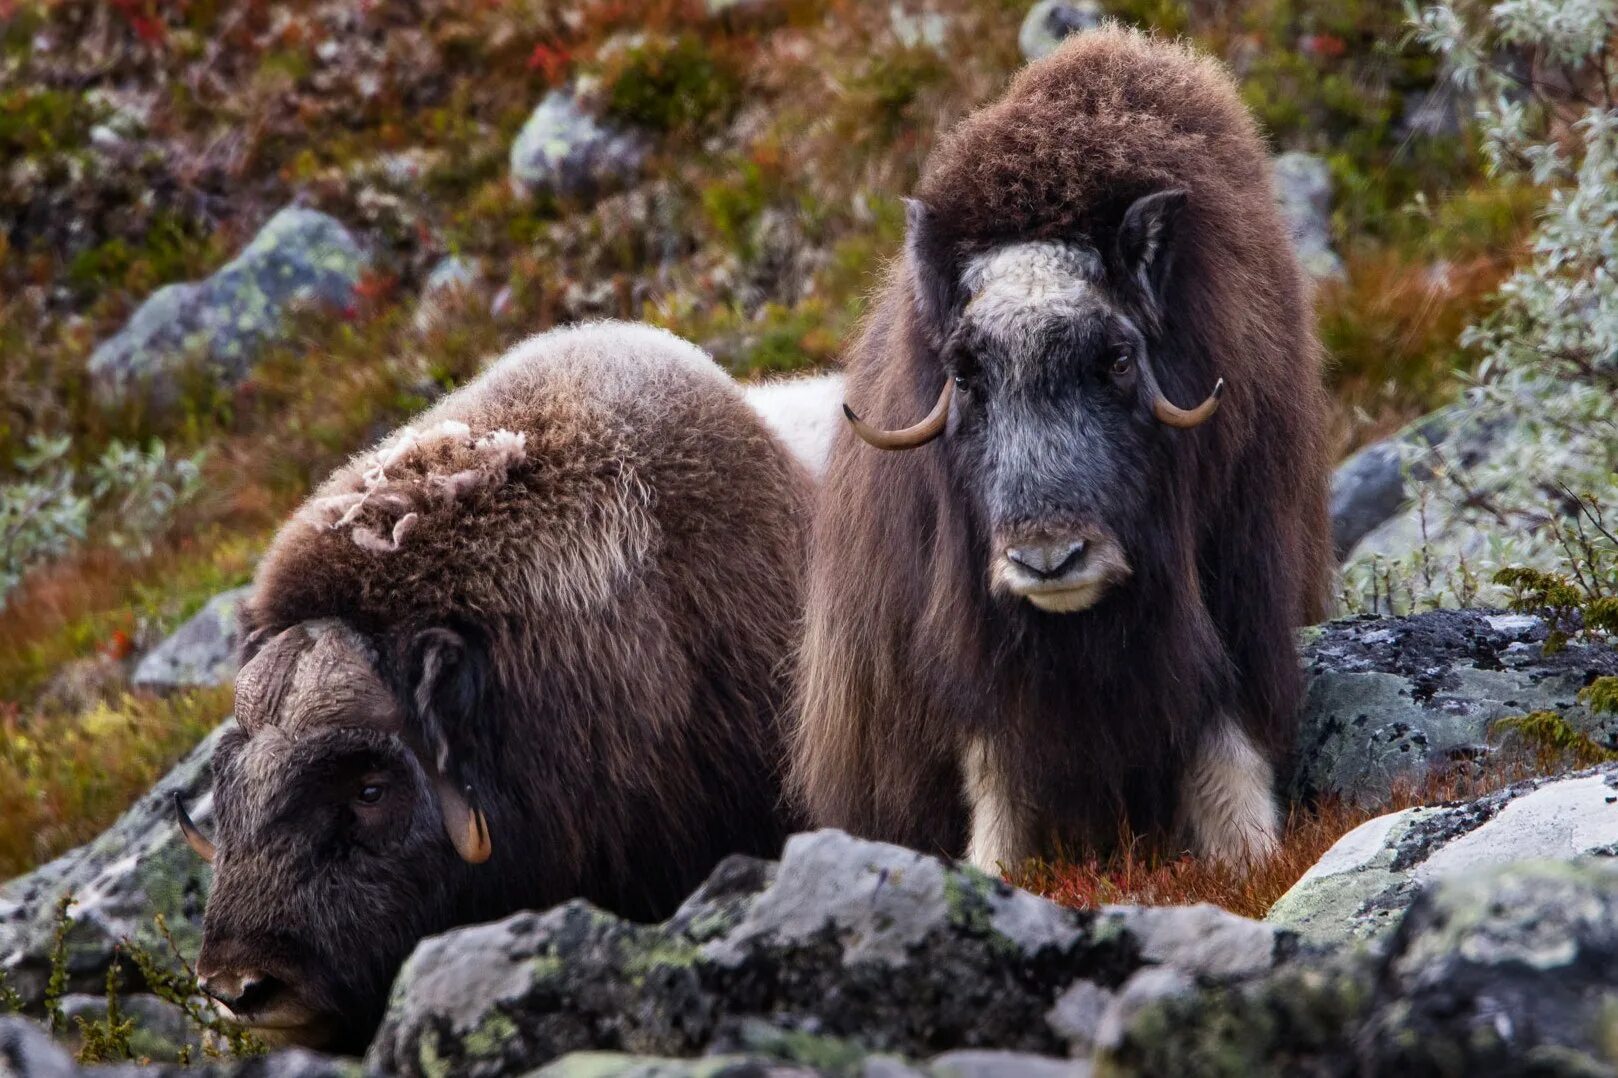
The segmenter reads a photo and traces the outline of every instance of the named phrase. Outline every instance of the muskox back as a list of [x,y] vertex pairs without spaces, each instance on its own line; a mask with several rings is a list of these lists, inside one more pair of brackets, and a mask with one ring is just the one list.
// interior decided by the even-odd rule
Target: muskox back
[[359,1030],[377,1018],[390,974],[421,934],[581,896],[630,918],[664,918],[727,853],[772,854],[788,828],[778,794],[787,655],[799,612],[808,479],[705,353],[661,330],[611,323],[553,332],[521,344],[473,382],[334,473],[277,536],[261,566],[245,621],[250,646],[237,692],[240,729],[219,753],[219,866],[207,916],[203,971],[236,986],[235,968],[269,969],[306,1008],[343,1015]]
[[833,447],[813,527],[793,782],[814,822],[994,862],[1108,842],[1124,820],[1138,833],[1188,832],[1200,851],[1243,856],[1264,849],[1275,833],[1267,779],[1290,747],[1300,686],[1291,630],[1322,613],[1331,563],[1325,517],[1327,404],[1308,290],[1273,202],[1268,153],[1227,72],[1190,50],[1117,28],[1077,36],[1015,77],[1005,96],[960,123],[931,154],[910,206],[907,240],[847,357],[849,404],[871,425],[914,430],[867,444],[845,430]]

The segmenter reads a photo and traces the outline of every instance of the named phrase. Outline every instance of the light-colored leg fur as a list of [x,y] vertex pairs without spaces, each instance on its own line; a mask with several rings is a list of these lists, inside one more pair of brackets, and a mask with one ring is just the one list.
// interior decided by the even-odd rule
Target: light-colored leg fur
[[1006,770],[996,758],[989,743],[981,739],[972,739],[967,744],[962,761],[967,797],[971,813],[971,828],[966,860],[990,875],[999,875],[1002,866],[1010,869],[1034,854],[1029,837],[1031,829],[1027,807],[1015,798]]
[[1245,733],[1233,723],[1223,719],[1205,737],[1185,776],[1180,812],[1183,828],[1198,855],[1236,864],[1250,863],[1274,851],[1279,839],[1279,819],[1272,792],[1273,770]]

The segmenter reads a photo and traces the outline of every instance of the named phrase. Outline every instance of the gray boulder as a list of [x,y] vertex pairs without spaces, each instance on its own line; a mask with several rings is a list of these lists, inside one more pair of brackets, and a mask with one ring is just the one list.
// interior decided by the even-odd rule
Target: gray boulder
[[165,691],[182,688],[228,684],[235,677],[238,640],[238,607],[251,591],[245,586],[215,596],[200,611],[144,656],[136,666],[131,682],[137,687]]
[[1315,155],[1294,151],[1277,156],[1273,165],[1277,203],[1288,226],[1297,256],[1307,271],[1316,279],[1342,279],[1346,272],[1342,261],[1333,248],[1330,235],[1332,192],[1330,170],[1325,160]]
[[1350,947],[1314,961],[1289,963],[1273,973],[1244,982],[1169,996],[1141,1010],[1101,1062],[1106,1073],[1120,1075],[1194,1074],[1611,1075],[1615,1028],[1612,971],[1618,961],[1618,864],[1609,859],[1574,862],[1521,861],[1445,878],[1419,895],[1397,929],[1377,948]]
[[162,959],[169,950],[153,920],[162,914],[180,950],[192,958],[200,945],[201,920],[212,871],[185,843],[174,822],[172,799],[176,791],[184,796],[194,818],[206,829],[212,818],[210,758],[224,728],[223,724],[94,842],[70,852],[27,875],[0,886],[0,968],[9,984],[31,1008],[42,1001],[49,975],[58,900],[71,891],[73,925],[65,940],[69,991],[100,994],[115,945],[127,937]]
[[1497,755],[1490,728],[1500,719],[1536,711],[1552,711],[1602,745],[1618,748],[1618,716],[1596,716],[1576,697],[1593,678],[1618,673],[1618,650],[1575,643],[1552,656],[1543,654],[1546,625],[1532,616],[1472,611],[1438,611],[1402,618],[1356,617],[1306,630],[1303,656],[1308,679],[1295,764],[1286,788],[1294,800],[1339,793],[1368,806],[1383,803],[1397,779],[1421,780],[1433,767],[1486,766]]
[[0,1018],[0,1078],[68,1078],[78,1073],[78,1069],[63,1048],[52,1040],[45,1029],[30,1021],[14,1017]]
[[526,121],[510,151],[511,181],[522,194],[585,197],[625,184],[639,174],[649,151],[647,140],[638,133],[618,131],[585,110],[573,92],[559,89],[549,92]]
[[237,257],[204,281],[165,286],[146,300],[119,332],[96,348],[88,363],[96,395],[109,403],[141,390],[159,403],[171,402],[178,392],[174,377],[187,364],[200,363],[205,370],[225,380],[239,379],[249,371],[261,347],[283,335],[289,310],[302,303],[338,311],[350,306],[367,260],[364,252],[343,225],[325,214],[294,206],[279,211]]
[[1416,897],[1434,882],[1481,869],[1547,856],[1571,861],[1582,857],[1618,855],[1618,764],[1574,775],[1531,780],[1470,802],[1413,808],[1373,819],[1343,837],[1269,912],[1267,921],[1296,930],[1314,942],[1330,944],[1371,937],[1393,929]]
[[1398,440],[1390,439],[1369,445],[1353,454],[1338,466],[1332,477],[1329,508],[1334,549],[1338,562],[1343,561],[1362,538],[1401,510],[1409,499],[1405,473],[1404,453]]
[[1099,27],[1105,18],[1104,8],[1094,0],[1041,0],[1029,10],[1019,29],[1018,42],[1021,53],[1029,61],[1040,59],[1052,52],[1068,35]]
[[792,837],[779,865],[733,857],[665,925],[643,926],[621,921],[580,902],[424,940],[398,975],[387,1017],[367,1059],[371,1068],[392,1073],[490,1075],[540,1066],[573,1052],[604,1048],[664,1057],[757,1050],[761,1028],[832,1051],[837,1043],[919,1059],[956,1049],[988,1048],[1053,1057],[1091,1039],[1107,1008],[1057,1007],[1068,990],[1082,981],[1108,994],[1141,969],[1172,966],[1185,983],[1201,986],[1269,969],[1291,949],[1289,934],[1211,908],[1072,912],[979,873],[907,850],[826,831]]

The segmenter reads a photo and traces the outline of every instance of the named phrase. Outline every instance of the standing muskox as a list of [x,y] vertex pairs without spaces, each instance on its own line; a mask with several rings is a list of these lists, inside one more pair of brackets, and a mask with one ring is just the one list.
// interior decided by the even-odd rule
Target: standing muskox
[[1018,76],[1005,97],[964,121],[932,155],[909,210],[907,242],[849,358],[849,399],[869,421],[915,426],[887,432],[856,417],[834,447],[812,532],[805,640],[801,648],[793,783],[815,823],[968,857],[982,867],[1016,863],[1037,852],[1107,844],[1126,822],[1135,833],[1179,837],[1199,853],[1237,861],[1265,851],[1277,838],[1272,769],[1289,748],[1300,686],[1292,629],[1320,614],[1327,587],[1325,405],[1308,293],[1274,205],[1268,155],[1228,75],[1211,59],[1116,27],[1077,37]]
[[799,617],[809,481],[707,355],[661,330],[611,323],[549,333],[517,347],[478,379],[336,472],[282,529],[260,567],[248,612],[235,718],[214,759],[216,848],[179,812],[189,840],[216,865],[198,970],[206,991],[272,1039],[360,1048],[378,1023],[394,971],[422,935],[578,896],[631,918],[664,918],[726,853],[772,854],[786,831],[778,798],[789,653]]

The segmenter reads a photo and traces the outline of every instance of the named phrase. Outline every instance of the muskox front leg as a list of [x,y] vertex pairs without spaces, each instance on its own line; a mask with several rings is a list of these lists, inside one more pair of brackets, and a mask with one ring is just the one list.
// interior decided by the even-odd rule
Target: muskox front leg
[[1279,840],[1279,820],[1273,794],[1273,768],[1246,733],[1229,720],[1221,719],[1202,741],[1185,776],[1180,805],[1181,826],[1198,855],[1236,864],[1251,863],[1273,852]]
[[976,867],[992,875],[1019,865],[1034,853],[1030,843],[1031,824],[1027,806],[1017,795],[1013,776],[1000,751],[983,738],[972,738],[967,742],[962,760],[966,796],[970,809],[970,835],[966,859]]

